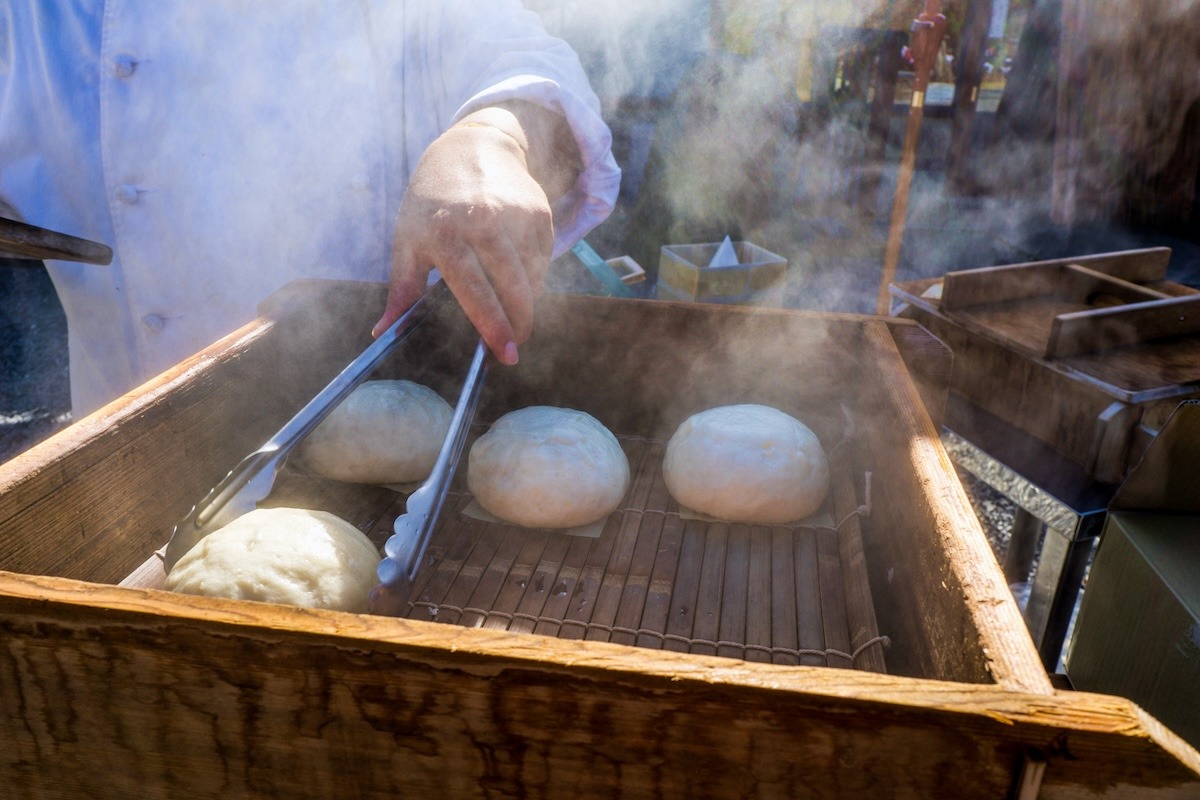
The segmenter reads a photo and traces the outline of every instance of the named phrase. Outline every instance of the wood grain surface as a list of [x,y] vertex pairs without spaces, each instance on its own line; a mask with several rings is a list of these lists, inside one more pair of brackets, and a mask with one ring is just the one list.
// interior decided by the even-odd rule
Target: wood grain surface
[[[600,548],[557,537],[534,546],[508,526],[480,527],[471,547],[447,546],[425,584],[463,601],[522,611],[534,619],[499,631],[477,612],[455,625],[193,597],[113,585],[146,566],[178,518],[245,453],[257,447],[363,347],[385,296],[383,286],[306,281],[272,300],[260,320],[0,469],[0,785],[3,797],[679,797],[1004,797],[1024,760],[1045,759],[1044,797],[1188,797],[1200,790],[1197,754],[1126,700],[1054,691],[926,411],[927,397],[906,371],[890,319],[579,297],[544,299],[535,336],[515,369],[492,371],[481,406],[481,423],[523,404],[557,404],[589,411],[617,434],[661,442],[688,414],[718,403],[763,401],[826,425],[848,405],[857,421],[855,463],[871,465],[871,514],[860,520],[861,554],[835,536],[791,538],[755,527],[739,537],[727,526],[635,513],[610,520]],[[799,647],[826,646],[838,633],[814,617],[758,614],[767,577],[791,571],[797,603],[823,603],[820,583],[834,559],[865,568],[879,628],[893,637],[885,674],[720,657],[713,650],[638,647],[637,631],[619,643],[591,641],[578,621],[666,618],[664,627],[719,641],[723,630],[756,642],[786,626]],[[455,308],[446,308],[415,334],[380,375],[416,379],[448,397],[456,391],[474,336]],[[337,505],[359,529],[377,534],[399,510],[396,499],[369,487],[332,488],[292,475],[291,487],[310,503]],[[557,636],[540,627],[546,615],[563,620]],[[554,591],[566,579],[577,582],[575,595]],[[668,601],[668,583],[692,586]],[[549,590],[518,593],[520,579]],[[727,564],[739,564],[734,580],[720,577]],[[586,619],[568,597],[590,602]],[[642,483],[647,504],[657,489]]]
[[1185,798],[1200,792],[1200,756],[1126,700],[1072,692],[1035,693],[824,668],[788,667],[428,623],[108,587],[63,579],[0,573],[0,736],[0,766],[8,798],[182,798],[247,796],[341,797],[677,797],[1005,797],[1018,761],[1029,751],[1048,761],[1041,797]]

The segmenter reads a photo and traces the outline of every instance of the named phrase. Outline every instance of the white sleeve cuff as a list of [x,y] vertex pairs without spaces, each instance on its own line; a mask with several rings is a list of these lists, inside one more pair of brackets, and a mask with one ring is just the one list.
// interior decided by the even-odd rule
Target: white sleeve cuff
[[609,216],[615,205],[620,186],[621,172],[611,152],[611,132],[599,113],[594,98],[592,102],[565,88],[552,78],[528,73],[511,75],[493,83],[486,89],[469,98],[454,115],[454,122],[482,107],[509,100],[520,100],[533,103],[563,115],[568,122],[580,151],[583,168],[573,188],[553,204],[555,239],[552,259],[563,254]]

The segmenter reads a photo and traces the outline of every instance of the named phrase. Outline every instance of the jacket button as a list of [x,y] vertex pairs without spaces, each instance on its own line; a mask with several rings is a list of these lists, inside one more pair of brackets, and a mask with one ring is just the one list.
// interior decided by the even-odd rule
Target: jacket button
[[136,69],[137,63],[132,57],[126,54],[122,54],[116,56],[113,60],[113,71],[116,76],[123,78],[131,76]]
[[124,184],[116,187],[115,192],[116,198],[122,202],[128,204],[134,204],[138,202],[139,196],[139,190],[133,185]]
[[157,314],[149,314],[140,319],[143,325],[150,333],[157,333],[162,331],[165,326],[165,318]]

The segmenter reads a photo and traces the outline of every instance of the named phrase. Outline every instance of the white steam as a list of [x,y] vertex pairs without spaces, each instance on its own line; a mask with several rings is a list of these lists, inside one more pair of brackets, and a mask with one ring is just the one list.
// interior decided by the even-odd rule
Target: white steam
[[[661,245],[719,241],[727,233],[787,257],[791,268],[781,299],[796,307],[873,311],[894,194],[910,74],[902,72],[882,160],[867,129],[882,31],[906,32],[921,3],[884,0],[831,3],[818,0],[666,0],[532,0],[550,32],[567,40],[579,52],[610,117],[653,125],[654,147],[643,173],[644,152],[632,147],[623,165],[640,198],[624,221],[631,235],[621,243],[651,271]],[[967,187],[951,186],[946,171],[951,125],[947,110],[925,114],[898,279],[939,275],[947,271],[1042,257],[1059,230],[1098,219],[1139,221],[1130,206],[1158,203],[1142,217],[1187,218],[1196,180],[1170,175],[1186,147],[1187,131],[1200,128],[1200,0],[1157,0],[1132,7],[1114,0],[1066,0],[1061,4],[1014,1],[1005,38],[989,41],[993,66],[1012,56],[1002,107],[977,111],[968,151]],[[946,104],[953,89],[951,63],[966,3],[945,2],[952,26],[934,73]],[[1036,21],[1040,35],[1024,37],[1022,27]],[[1174,194],[1154,191],[1174,179]]]

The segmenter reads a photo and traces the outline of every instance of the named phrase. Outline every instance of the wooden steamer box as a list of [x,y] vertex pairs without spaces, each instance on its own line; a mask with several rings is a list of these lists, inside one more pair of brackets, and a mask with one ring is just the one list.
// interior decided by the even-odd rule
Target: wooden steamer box
[[[363,348],[385,297],[382,285],[311,282],[293,285],[266,304],[261,319],[0,468],[0,781],[4,797],[696,797],[1193,797],[1200,793],[1200,755],[1126,699],[1053,689],[925,408],[937,415],[949,365],[944,348],[910,320],[590,297],[547,296],[519,366],[491,371],[480,408],[480,424],[521,405],[556,404],[590,411],[616,433],[636,463],[630,495],[595,540],[515,530],[461,517],[461,484],[434,534],[410,618],[391,618],[186,596],[118,583],[143,584],[173,524],[241,457],[261,444]],[[686,519],[660,487],[661,445],[686,415],[716,403],[772,403],[811,423],[832,453],[836,479],[822,520],[762,530]],[[452,304],[426,322],[383,371],[427,383],[451,399],[464,373],[473,335]],[[380,542],[404,504],[390,491],[285,474],[268,503],[310,504],[340,513]],[[440,586],[438,603],[459,592],[435,617],[419,595]]]

